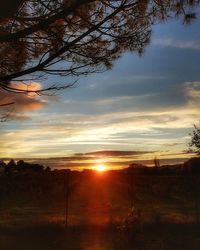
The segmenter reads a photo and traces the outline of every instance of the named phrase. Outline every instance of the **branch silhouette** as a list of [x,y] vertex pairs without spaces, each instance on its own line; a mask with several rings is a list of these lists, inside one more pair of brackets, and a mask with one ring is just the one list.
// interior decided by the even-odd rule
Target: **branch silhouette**
[[[22,90],[15,88],[13,83],[19,81],[26,82],[27,77],[30,80],[41,79],[46,76],[51,75],[77,77],[96,72],[103,72],[112,67],[113,61],[120,57],[124,51],[130,50],[141,55],[150,41],[152,25],[158,22],[164,21],[172,17],[178,17],[182,18],[184,23],[189,23],[196,18],[195,10],[199,4],[198,0],[191,1],[163,0],[156,1],[152,0],[118,0],[114,1],[110,0],[84,0],[80,1],[76,0],[37,0],[10,0],[4,5],[0,3],[0,45],[1,43],[0,55],[2,59],[0,63],[0,89],[16,93],[29,93],[34,91]],[[62,90],[73,85],[71,83],[60,86],[55,84],[34,92],[37,94],[42,94],[54,90]]]

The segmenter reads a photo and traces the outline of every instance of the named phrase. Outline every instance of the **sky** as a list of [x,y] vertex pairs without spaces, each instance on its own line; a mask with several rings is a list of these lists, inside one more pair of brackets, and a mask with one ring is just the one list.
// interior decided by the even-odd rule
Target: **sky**
[[[160,158],[160,164],[170,164],[183,162],[191,155],[186,152],[194,124],[199,124],[200,84],[200,33],[199,29],[200,21],[198,18],[191,26],[184,26],[180,20],[172,20],[166,23],[154,26],[150,45],[148,45],[142,57],[130,52],[124,53],[121,58],[115,61],[112,69],[103,73],[90,75],[86,77],[80,77],[76,86],[61,92],[54,96],[30,96],[0,93],[0,98],[9,98],[17,103],[12,109],[13,119],[0,124],[0,158],[6,158],[29,159],[29,161],[39,162],[54,168],[61,168],[70,167],[75,169],[91,167],[96,164],[104,164],[108,166],[118,168],[125,167],[134,162],[152,165],[154,157]],[[69,83],[74,80],[70,78],[63,78],[52,76],[43,81],[49,84],[60,83]],[[41,82],[31,84],[30,88],[40,88]]]

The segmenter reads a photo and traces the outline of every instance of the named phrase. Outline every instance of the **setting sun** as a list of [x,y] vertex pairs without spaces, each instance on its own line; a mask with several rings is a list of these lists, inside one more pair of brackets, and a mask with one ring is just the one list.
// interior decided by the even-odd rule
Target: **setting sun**
[[102,172],[106,170],[107,169],[105,165],[97,165],[97,167],[96,165],[94,169],[100,172]]

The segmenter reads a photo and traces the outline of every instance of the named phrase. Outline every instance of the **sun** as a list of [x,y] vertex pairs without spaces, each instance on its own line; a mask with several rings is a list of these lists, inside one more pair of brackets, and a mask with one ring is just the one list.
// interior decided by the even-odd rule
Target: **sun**
[[93,168],[99,172],[102,172],[106,170],[107,169],[105,165],[98,165]]

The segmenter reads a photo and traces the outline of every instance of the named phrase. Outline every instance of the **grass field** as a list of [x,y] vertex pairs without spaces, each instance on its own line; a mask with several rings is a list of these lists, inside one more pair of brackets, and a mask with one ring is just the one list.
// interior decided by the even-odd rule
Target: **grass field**
[[[118,249],[181,250],[200,250],[199,227],[199,200],[200,196],[199,185],[200,178],[193,176],[181,176],[173,175],[169,176],[149,175],[144,176],[138,175],[131,176],[118,172],[113,172],[101,174],[93,173],[82,173],[72,172],[68,183],[66,183],[66,175],[62,173],[39,173],[24,175],[0,177],[0,184],[0,249],[4,250],[19,249],[67,249],[90,249],[97,250]],[[65,229],[66,211],[66,200],[68,204],[68,227]],[[65,194],[69,194],[68,199]],[[136,220],[133,219],[136,214]]]

